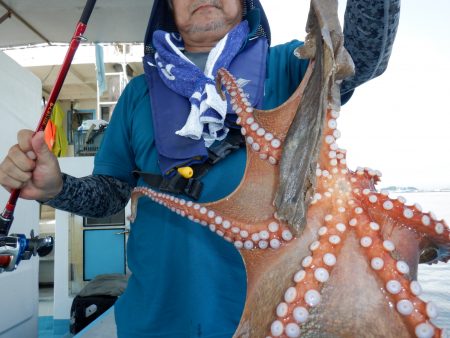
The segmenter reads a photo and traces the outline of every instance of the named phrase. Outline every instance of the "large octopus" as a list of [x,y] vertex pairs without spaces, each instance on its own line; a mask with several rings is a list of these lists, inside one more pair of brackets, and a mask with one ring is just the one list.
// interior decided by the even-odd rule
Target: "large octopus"
[[[241,184],[231,195],[219,201],[201,204],[142,187],[136,188],[132,195],[132,220],[135,216],[138,197],[146,196],[184,217],[201,224],[233,244],[241,252],[246,268],[248,281],[246,303],[235,337],[441,337],[444,333],[431,322],[437,315],[436,305],[419,299],[422,289],[416,280],[418,261],[447,261],[450,256],[450,228],[432,213],[424,213],[419,205],[407,205],[403,198],[390,198],[387,193],[374,189],[381,175],[378,171],[362,167],[352,172],[346,165],[346,151],[339,148],[336,142],[340,135],[335,122],[339,115],[338,89],[340,81],[351,72],[351,63],[342,44],[342,35],[336,14],[337,6],[334,0],[313,0],[308,24],[309,32],[305,46],[298,53],[311,59],[307,74],[297,90],[287,102],[274,110],[260,111],[253,108],[246,95],[226,69],[219,71],[220,88],[225,88],[247,144],[247,167]],[[283,170],[287,168],[296,178],[286,180]],[[291,158],[300,153],[297,163]],[[306,136],[310,144],[301,142]],[[294,165],[300,168],[293,173]]]

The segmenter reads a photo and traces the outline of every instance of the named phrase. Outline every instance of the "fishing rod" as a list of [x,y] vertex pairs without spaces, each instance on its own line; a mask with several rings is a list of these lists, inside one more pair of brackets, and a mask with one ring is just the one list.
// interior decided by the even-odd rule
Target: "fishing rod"
[[[52,250],[54,241],[52,237],[40,238],[31,231],[30,238],[22,234],[12,234],[8,236],[14,217],[14,212],[20,193],[20,189],[12,189],[9,199],[3,211],[0,215],[0,273],[3,271],[11,271],[15,269],[21,260],[26,260],[37,254],[43,256]],[[83,35],[87,27],[87,24],[97,0],[87,0],[79,21],[77,24],[55,84],[50,94],[46,105],[42,114],[35,132],[43,131],[52,115],[53,108],[61,89],[79,44],[87,39]]]

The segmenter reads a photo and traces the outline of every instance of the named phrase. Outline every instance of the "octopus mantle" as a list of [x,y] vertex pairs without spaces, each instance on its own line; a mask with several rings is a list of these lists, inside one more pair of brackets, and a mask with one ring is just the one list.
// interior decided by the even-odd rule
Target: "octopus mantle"
[[[319,60],[315,57],[302,84],[287,102],[278,108],[270,111],[258,111],[253,108],[246,95],[227,71],[219,70],[219,79],[229,95],[233,109],[239,116],[237,121],[247,142],[247,166],[241,185],[229,196],[216,202],[200,204],[142,187],[136,188],[132,195],[132,220],[135,216],[138,197],[146,196],[184,217],[201,224],[233,244],[241,252],[246,268],[248,281],[246,303],[235,337],[439,337],[444,333],[431,322],[437,315],[436,305],[420,300],[421,288],[416,278],[420,255],[440,253],[431,257],[431,261],[448,260],[450,245],[449,227],[432,213],[423,212],[419,204],[410,205],[401,197],[394,199],[374,188],[381,174],[368,168],[348,169],[344,150],[339,148],[336,142],[340,135],[337,129],[338,108],[328,100],[321,123],[321,133],[315,168],[315,192],[305,195],[308,203],[305,228],[299,231],[278,217],[274,201],[278,189],[283,146],[308,84],[314,76]],[[320,8],[316,7],[316,13],[320,21]]]

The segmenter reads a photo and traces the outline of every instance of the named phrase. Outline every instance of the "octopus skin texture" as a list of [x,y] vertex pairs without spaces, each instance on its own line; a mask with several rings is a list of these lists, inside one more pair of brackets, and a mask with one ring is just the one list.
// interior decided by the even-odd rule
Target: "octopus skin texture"
[[[278,108],[267,111],[254,110],[247,96],[231,74],[223,69],[219,70],[220,87],[226,91],[246,141],[247,153],[247,166],[241,183],[232,194],[218,201],[207,203],[198,203],[156,191],[147,187],[137,187],[132,194],[132,221],[136,216],[138,198],[144,196],[207,228],[235,246],[243,258],[247,274],[247,297],[241,320],[233,337],[441,337],[445,334],[432,322],[438,313],[435,303],[420,300],[422,288],[416,279],[419,260],[430,262],[447,261],[450,257],[450,230],[447,224],[432,213],[423,211],[419,204],[409,204],[402,197],[392,198],[385,192],[375,189],[382,173],[368,168],[348,169],[346,162],[346,151],[338,147],[337,143],[340,133],[337,128],[338,107],[327,95],[315,165],[313,192],[307,196],[306,222],[300,231],[279,216],[274,201],[280,181],[280,164],[283,160],[283,150],[289,130],[319,63],[318,58],[312,58],[305,78],[290,99]],[[330,88],[334,88],[335,79],[331,79]]]
[[[364,167],[351,172],[346,165],[345,152],[335,144],[340,132],[336,128],[337,111],[328,110],[319,162],[316,169],[317,187],[308,211],[308,225],[301,238],[295,238],[286,223],[278,219],[270,198],[265,205],[256,202],[256,208],[244,209],[236,207],[247,195],[262,196],[260,190],[274,184],[258,183],[255,176],[261,176],[259,168],[272,172],[271,179],[275,181],[280,148],[284,137],[283,133],[267,131],[259,114],[274,115],[280,111],[261,112],[252,108],[243,92],[226,71],[221,70],[222,81],[232,97],[233,108],[239,115],[238,121],[246,138],[249,162],[242,184],[232,195],[218,202],[199,204],[142,187],[133,191],[133,211],[139,197],[146,196],[179,214],[201,224],[233,244],[241,252],[248,269],[249,284],[247,302],[241,325],[247,331],[249,322],[255,322],[254,308],[248,302],[255,301],[255,306],[267,302],[260,298],[277,291],[269,306],[260,307],[258,311],[268,312],[265,316],[258,314],[257,323],[266,322],[264,330],[249,330],[254,336],[289,337],[314,336],[316,332],[312,323],[322,320],[325,315],[318,313],[319,308],[331,312],[330,306],[337,307],[332,298],[341,299],[343,295],[336,297],[334,288],[341,287],[342,281],[354,279],[356,291],[359,283],[363,293],[367,283],[363,279],[350,273],[370,275],[371,283],[379,294],[377,306],[388,312],[387,321],[391,316],[402,322],[394,334],[385,332],[384,337],[439,337],[442,332],[429,321],[437,316],[436,306],[432,302],[426,303],[419,298],[421,291],[420,284],[412,278],[416,273],[419,249],[431,244],[448,253],[450,245],[449,227],[432,213],[424,213],[419,205],[407,205],[403,198],[391,199],[387,193],[375,191],[381,173]],[[327,329],[329,336],[365,336],[368,324],[361,311],[361,317],[351,325],[324,320],[331,326]],[[359,272],[342,266],[356,259]],[[359,294],[353,293],[344,303],[358,302]],[[274,275],[288,276],[282,283]],[[292,106],[292,99],[281,108]],[[376,324],[372,330],[383,331]],[[348,276],[340,276],[348,269]],[[338,307],[339,314],[346,311]],[[334,285],[327,289],[329,281]],[[407,238],[411,243],[403,243]],[[447,260],[449,255],[440,258]]]

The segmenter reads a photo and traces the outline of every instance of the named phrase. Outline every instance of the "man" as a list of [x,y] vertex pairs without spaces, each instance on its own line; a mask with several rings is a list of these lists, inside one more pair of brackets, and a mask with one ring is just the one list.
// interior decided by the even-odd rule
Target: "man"
[[[208,173],[201,178],[203,188],[199,197],[198,190],[189,188],[201,179],[184,179],[177,169],[188,166],[194,167],[194,176],[210,158],[218,158],[236,128],[235,119],[226,103],[217,99],[217,93],[211,89],[215,73],[219,67],[225,66],[242,82],[254,106],[266,109],[275,107],[285,101],[300,83],[307,66],[307,61],[297,59],[292,53],[301,43],[296,41],[269,49],[270,31],[262,6],[255,0],[155,0],[146,36],[145,76],[137,77],[127,86],[116,107],[102,145],[96,157],[93,176],[77,179],[61,173],[57,161],[48,150],[40,133],[33,137],[31,131],[19,131],[18,140],[0,166],[0,183],[8,189],[21,188],[21,197],[38,200],[67,211],[93,217],[105,216],[121,210],[128,201],[132,186],[149,184],[160,189],[162,183],[184,182],[181,189],[173,188],[173,192],[199,198],[200,202],[214,201],[230,194],[239,184],[245,168],[245,149],[241,147],[207,169]],[[129,268],[132,272],[127,290],[116,303],[116,319],[119,337],[231,337],[238,325],[245,301],[245,270],[238,252],[228,243],[204,228],[171,212],[149,200],[140,200],[137,220],[132,225],[127,248]],[[355,21],[346,29],[348,46],[357,66],[356,76],[343,84],[342,101],[348,100],[355,86],[383,72],[389,57],[398,19],[398,1],[368,1],[366,8],[355,1],[348,1],[346,21]],[[359,17],[367,19],[373,13],[383,13],[374,16],[372,40],[358,36],[355,26],[364,27]]]

